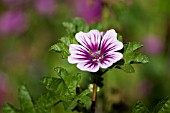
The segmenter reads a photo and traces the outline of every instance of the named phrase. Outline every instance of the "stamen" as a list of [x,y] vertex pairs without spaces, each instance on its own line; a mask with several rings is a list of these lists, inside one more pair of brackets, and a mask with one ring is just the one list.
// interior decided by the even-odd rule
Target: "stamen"
[[96,62],[98,62],[103,58],[101,57],[95,57],[92,59],[90,59],[94,62],[98,61]]

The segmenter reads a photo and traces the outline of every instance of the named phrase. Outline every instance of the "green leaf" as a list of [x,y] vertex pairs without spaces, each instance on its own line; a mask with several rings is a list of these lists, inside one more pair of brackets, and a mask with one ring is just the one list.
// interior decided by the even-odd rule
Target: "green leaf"
[[[89,90],[86,90],[81,93],[78,96],[76,93],[76,89],[81,78],[80,74],[78,73],[70,75],[66,70],[60,67],[56,67],[58,68],[55,68],[56,72],[57,72],[59,77],[58,78],[54,77],[46,77],[42,80],[43,84],[45,84],[47,89],[52,93],[50,94],[46,94],[45,97],[43,97],[42,98],[40,102],[41,102],[45,103],[43,105],[44,107],[46,103],[50,106],[52,106],[51,105],[61,101],[62,102],[63,102],[64,107],[66,111],[70,111],[74,109],[77,105],[78,101],[79,102],[85,106],[85,107],[89,107],[91,104],[91,98],[87,96],[90,92]],[[43,98],[48,98],[49,98],[50,102],[50,105],[47,102],[49,101],[43,101]]]
[[126,54],[129,53],[131,53],[140,48],[144,46],[139,42],[127,42],[129,43],[124,46],[124,50]]
[[51,111],[51,106],[52,106],[60,101],[61,100],[57,97],[59,96],[54,93],[55,92],[48,91],[48,92],[40,96],[36,102],[35,106],[36,110],[37,113],[50,113]]
[[75,98],[67,102],[63,102],[64,107],[66,111],[70,111],[74,109],[77,105],[78,101],[79,102],[85,106],[87,108],[89,108],[91,105],[91,98],[88,96],[87,95],[91,92],[88,90],[83,91],[81,94],[77,95],[79,96],[73,97]]
[[75,25],[76,29],[76,33],[81,31],[84,32],[88,32],[89,31],[89,27],[83,19],[79,18],[75,18],[72,20],[74,25]]
[[118,33],[117,37],[119,41],[123,42],[123,37],[119,34]]
[[[70,102],[72,102],[69,100],[73,100],[76,96],[76,89],[81,78],[80,74],[78,73],[71,75],[64,69],[60,67],[59,67],[55,68],[55,69],[58,74],[59,78],[53,77],[47,77],[43,78],[42,82],[44,83],[42,84],[45,84],[47,89],[51,92],[50,94],[46,94],[45,97],[44,97],[43,96],[41,101],[43,101],[43,98],[48,98],[52,99],[52,103],[49,105],[54,104],[60,101],[63,101],[65,105],[69,103]],[[53,98],[51,97],[52,95],[53,97]],[[46,103],[45,101],[44,103]],[[76,104],[77,106],[77,103]]]
[[[66,87],[66,89],[62,92],[65,93],[68,91],[69,95],[72,96],[76,95],[76,89],[81,78],[81,77],[80,73],[72,74],[74,75],[69,75],[67,71],[64,69],[60,67],[59,67],[55,68],[55,69],[61,79],[58,79],[62,82],[62,86],[60,87]],[[60,91],[61,93],[61,90]]]
[[123,58],[125,62],[125,64],[136,63],[148,63],[149,62],[149,58],[147,56],[140,53],[136,51],[138,49],[142,47],[143,45],[141,43],[137,42],[130,42],[124,46],[124,49]]
[[63,43],[58,43],[56,44],[55,44],[50,47],[50,51],[53,51],[61,53],[63,59],[67,58],[69,55],[69,47]]
[[164,99],[157,104],[153,112],[154,113],[170,113],[170,98],[168,97]]
[[138,63],[148,63],[149,61],[149,60],[148,56],[145,55],[141,53],[136,53],[134,56],[136,57],[131,61]]
[[64,36],[66,37],[61,37],[60,41],[66,45],[69,46],[71,44],[77,44],[78,43],[75,37],[72,38],[71,36]]
[[80,32],[80,31],[87,32],[89,31],[89,27],[83,19],[79,18],[75,18],[70,22],[63,22],[63,26],[65,27],[67,32],[69,33],[67,34],[74,34]]
[[[55,68],[55,70],[58,74],[59,77],[58,78],[54,77],[44,77],[42,81],[43,85],[44,83],[45,85],[48,90],[48,92],[41,96],[38,100],[36,104],[36,108],[38,112],[39,113],[43,112],[44,113],[49,113],[50,110],[47,108],[49,108],[57,103],[61,102],[65,102],[67,103],[71,101],[69,100],[73,100],[73,99],[76,95],[76,90],[79,80],[80,82],[81,77],[79,73],[78,73],[71,75],[64,69],[60,67]],[[77,101],[76,104],[77,106]]]
[[132,110],[132,113],[150,113],[148,109],[146,107],[142,102],[138,101],[135,105]]
[[29,93],[27,89],[23,84],[19,89],[19,99],[20,103],[21,111],[25,113],[36,113],[34,107],[33,102],[32,104],[32,100]]
[[78,96],[76,99],[78,100],[76,101],[81,101],[79,102],[83,104],[87,107],[85,108],[89,108],[91,105],[91,98],[88,96],[87,95],[91,93],[90,90],[86,90],[84,91],[80,94]]
[[64,58],[68,58],[69,54],[69,45],[72,44],[77,44],[78,43],[75,38],[74,38],[70,36],[66,36],[61,38],[59,43],[52,45],[49,50],[52,51],[58,52],[61,53],[62,57],[62,58],[66,59]]
[[19,113],[18,110],[16,110],[13,106],[9,104],[5,104],[3,107],[3,113]]
[[132,73],[136,71],[135,70],[132,66],[131,64],[125,64],[123,65],[117,66],[126,72],[128,73]]
[[100,31],[102,31],[104,28],[103,24],[99,23],[95,23],[91,25],[90,28],[91,29],[96,29]]
[[29,93],[27,89],[23,84],[22,87],[21,85],[18,91],[20,106],[20,110],[15,109],[12,105],[6,104],[5,105],[3,109],[4,113],[36,113],[34,106],[32,102],[32,100]]
[[67,101],[63,101],[63,104],[65,111],[70,111],[74,109],[77,105],[77,100],[73,99],[74,100]]
[[[137,42],[130,42],[124,45],[123,59],[124,63],[122,64],[116,64],[116,68],[120,68],[121,69],[128,73],[130,73],[135,72],[135,71],[131,64],[138,63],[147,63],[149,62],[149,58],[145,55],[141,53],[140,54],[137,50],[143,46],[141,43]],[[121,38],[121,36],[119,40],[123,40]]]
[[140,43],[138,42],[130,42],[124,46],[123,60],[124,59],[125,60],[125,64],[136,63],[148,63],[149,62],[149,58],[145,55],[142,54],[136,51],[140,48],[144,46]]
[[85,23],[85,21],[79,18],[76,18],[71,21],[73,22],[63,22],[63,25],[66,29],[69,35],[61,38],[59,43],[52,45],[49,50],[52,51],[58,52],[61,53],[62,57],[62,58],[66,59],[64,58],[68,58],[69,54],[69,45],[72,44],[76,44],[78,43],[74,36],[77,33],[81,31],[86,32],[90,31],[89,30],[89,26]]
[[50,47],[50,51],[62,52],[63,50],[64,44],[62,43],[59,43],[55,44]]
[[70,33],[75,33],[76,32],[76,28],[74,24],[72,23],[67,22],[63,22],[63,26],[65,27],[67,32]]

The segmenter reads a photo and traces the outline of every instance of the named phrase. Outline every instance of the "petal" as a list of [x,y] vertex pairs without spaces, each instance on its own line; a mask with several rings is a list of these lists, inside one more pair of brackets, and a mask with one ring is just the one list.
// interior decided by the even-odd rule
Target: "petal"
[[123,56],[121,53],[117,52],[110,52],[105,56],[104,57],[100,62],[100,67],[103,68],[107,68],[113,65],[113,63],[115,63],[124,57]]
[[80,32],[75,35],[76,38],[79,43],[92,52],[97,52],[98,50],[101,39],[101,36],[99,31],[97,30],[91,30],[90,32],[86,33]]
[[116,34],[115,30],[112,29],[112,30],[107,31],[105,35],[103,37],[101,43],[101,48],[100,46],[101,51],[101,55],[102,55],[110,51],[114,51],[121,50],[123,47],[123,43],[117,40],[117,32]]
[[85,62],[90,59],[92,58],[91,54],[89,53],[87,49],[80,45],[76,44],[71,44],[69,47],[69,51],[71,54],[72,55],[68,56],[68,62],[74,64],[80,62]]
[[77,64],[77,68],[78,68],[83,71],[93,72],[97,72],[99,69],[99,62],[93,62],[89,60],[88,62],[84,62],[80,63]]

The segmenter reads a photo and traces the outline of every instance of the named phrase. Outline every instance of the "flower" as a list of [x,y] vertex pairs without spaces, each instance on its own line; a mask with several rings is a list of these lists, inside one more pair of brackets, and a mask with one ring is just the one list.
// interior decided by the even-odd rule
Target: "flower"
[[75,0],[75,8],[76,16],[78,16],[82,18],[89,24],[91,24],[97,21],[101,21],[100,20],[102,16],[102,0]]
[[35,7],[38,13],[43,16],[51,16],[55,13],[57,5],[56,1],[54,0],[36,0],[35,3]]
[[6,12],[0,16],[0,35],[19,34],[20,34],[26,31],[27,27],[28,27],[28,23],[26,14],[23,12],[19,10],[11,10]]
[[77,62],[77,68],[78,68],[83,71],[96,72],[98,71],[100,67],[105,69],[111,66],[118,61],[123,57],[122,53],[116,51],[123,49],[123,43],[117,40],[117,34],[114,29],[110,29],[112,30],[108,30],[106,33],[100,32],[97,30],[92,30],[89,32],[88,33],[80,32],[75,35],[76,40],[82,45],[76,44],[71,44],[69,47],[70,56],[68,56],[68,62],[72,64],[76,64]]
[[4,4],[5,4],[10,7],[13,6],[11,7],[15,6],[19,6],[17,7],[24,5],[22,4],[27,3],[28,0],[2,0]]
[[145,37],[144,37],[143,41],[144,45],[145,45],[143,49],[144,51],[145,52],[150,55],[157,55],[161,54],[164,50],[165,46],[164,48],[164,42],[159,36],[153,35],[149,35]]

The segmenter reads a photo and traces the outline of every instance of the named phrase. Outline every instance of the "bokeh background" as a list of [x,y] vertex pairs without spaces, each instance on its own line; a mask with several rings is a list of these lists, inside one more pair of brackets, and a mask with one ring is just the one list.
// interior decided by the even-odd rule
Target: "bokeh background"
[[[150,57],[150,63],[145,65],[134,65],[136,72],[131,74],[128,74],[118,69],[114,69],[103,76],[104,78],[104,87],[98,95],[97,113],[128,113],[137,100],[142,100],[151,111],[158,101],[170,95],[170,18],[170,0],[93,0],[0,0],[0,112],[4,103],[8,102],[16,106],[19,106],[17,94],[18,87],[22,84],[26,84],[28,87],[33,99],[37,99],[40,94],[45,90],[40,81],[42,77],[54,74],[54,67],[59,66],[65,66],[71,71],[75,66],[69,68],[67,60],[61,60],[61,57],[57,53],[49,52],[49,47],[58,41],[60,37],[65,35],[66,32],[61,22],[69,21],[75,17],[81,17],[90,25],[94,23],[99,22],[103,24],[105,30],[113,28],[123,36],[125,42],[132,41],[140,41],[145,45],[140,51],[146,54]],[[65,113],[61,104],[59,104],[53,108],[53,113]],[[86,72],[83,76],[89,76]]]

